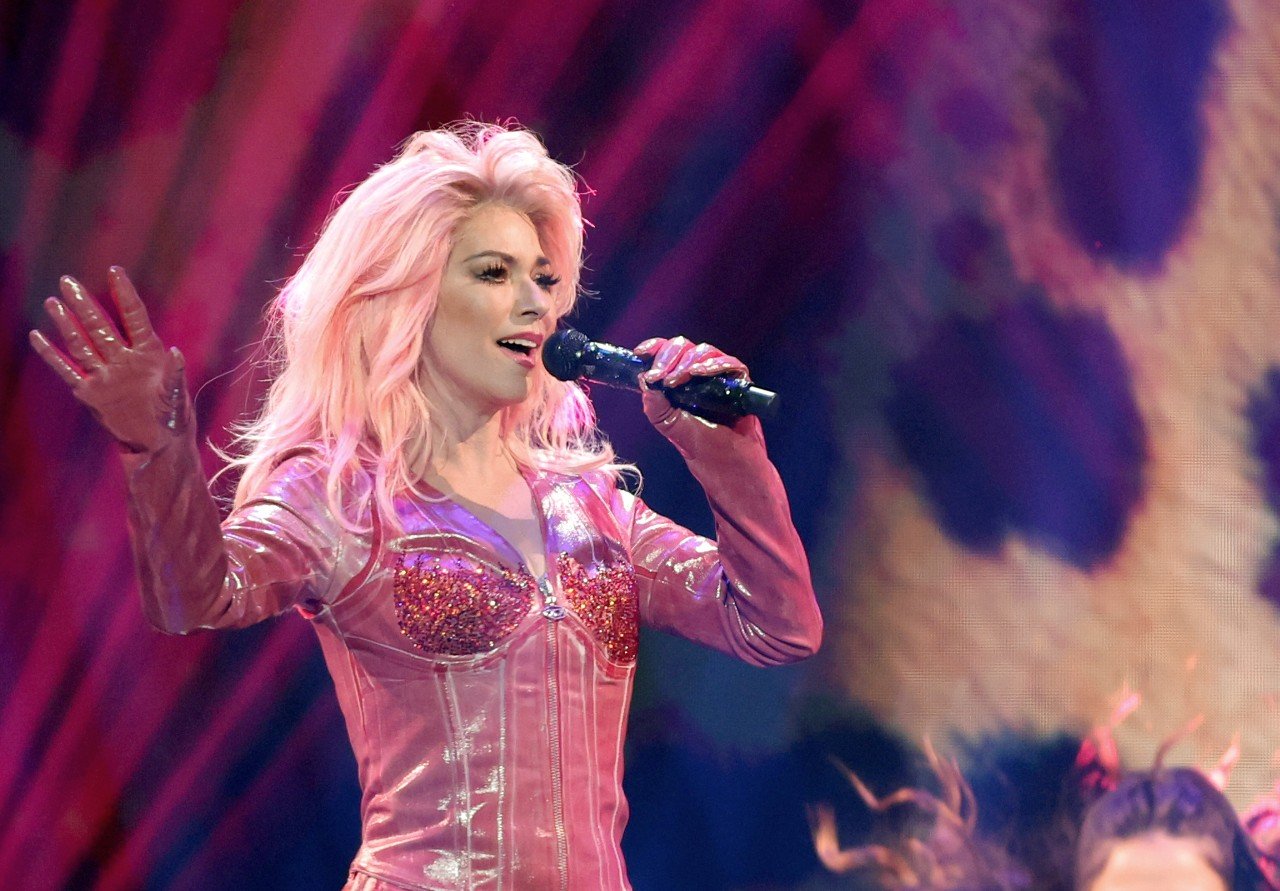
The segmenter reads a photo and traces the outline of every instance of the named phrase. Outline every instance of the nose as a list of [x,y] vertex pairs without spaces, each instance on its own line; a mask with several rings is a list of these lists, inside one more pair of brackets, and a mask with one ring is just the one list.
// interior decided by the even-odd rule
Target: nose
[[535,282],[531,281],[526,281],[516,307],[517,313],[522,319],[540,320],[550,313],[553,305],[551,295]]

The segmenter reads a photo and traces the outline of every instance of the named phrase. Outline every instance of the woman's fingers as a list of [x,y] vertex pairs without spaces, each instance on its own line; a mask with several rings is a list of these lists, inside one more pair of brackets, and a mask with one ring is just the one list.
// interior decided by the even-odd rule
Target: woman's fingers
[[641,376],[646,383],[664,382],[669,371],[678,361],[683,352],[693,346],[686,338],[679,336],[661,343],[653,355],[653,360],[648,371]]
[[109,271],[109,286],[122,320],[124,331],[132,347],[136,348],[158,340],[145,306],[139,297],[134,286],[122,267],[114,266]]
[[122,353],[126,346],[123,342],[115,325],[97,301],[84,288],[77,280],[70,276],[63,276],[60,280],[60,289],[63,295],[64,303],[73,315],[93,348],[102,358],[108,361]]
[[637,347],[635,351],[638,355],[653,355],[651,367],[643,376],[643,380],[650,384],[660,382],[666,387],[680,386],[695,377],[706,377],[724,374],[746,379],[749,375],[746,366],[739,360],[706,343],[694,344],[681,336],[670,340],[654,339],[646,341]]
[[676,364],[669,369],[663,383],[672,387],[679,386],[697,377],[711,377],[723,374],[746,378],[747,368],[742,362],[711,345],[702,343],[684,352]]
[[109,274],[110,288],[123,324],[124,337],[101,304],[73,277],[65,276],[60,279],[61,300],[52,296],[45,301],[45,308],[62,338],[62,349],[58,349],[44,335],[33,332],[31,342],[45,361],[69,383],[82,381],[89,375],[124,359],[132,350],[160,346],[146,309],[122,267],[112,267]]
[[45,301],[44,306],[62,337],[67,355],[78,363],[83,370],[90,373],[105,366],[103,358],[91,344],[80,323],[63,302],[51,297]]
[[667,367],[662,382],[665,387],[676,387],[688,381],[691,376],[689,369],[694,363],[698,361],[700,352],[699,347],[695,346],[682,352],[676,360]]
[[73,391],[74,396],[88,408],[107,431],[129,452],[149,451],[163,446],[176,432],[189,428],[189,398],[185,389],[184,362],[177,349],[166,352],[152,328],[143,305],[121,269],[111,269],[111,290],[123,323],[123,336],[106,309],[69,276],[60,281],[64,299],[50,298],[44,304],[62,339],[61,345],[37,330],[30,333],[30,342],[38,354]]
[[63,381],[71,387],[75,387],[82,383],[84,378],[70,361],[38,330],[31,330],[29,334],[29,341],[36,352]]

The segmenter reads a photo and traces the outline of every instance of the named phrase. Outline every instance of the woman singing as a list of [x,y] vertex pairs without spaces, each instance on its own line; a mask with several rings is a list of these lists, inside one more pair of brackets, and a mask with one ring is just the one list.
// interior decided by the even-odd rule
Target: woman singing
[[[785,663],[813,654],[823,631],[806,560],[756,419],[716,426],[675,409],[656,391],[643,394],[645,414],[683,455],[715,512],[716,541],[695,536],[619,488],[613,451],[596,433],[591,405],[578,385],[554,380],[539,363],[540,346],[577,299],[584,228],[575,181],[530,132],[467,124],[413,135],[398,155],[348,194],[273,307],[271,334],[278,366],[261,416],[242,433],[241,475],[231,515],[222,523],[200,467],[180,353],[162,347],[129,280],[117,267],[109,276],[120,325],[72,278],[46,303],[64,348],[32,331],[32,345],[119,442],[128,480],[129,522],[147,618],[166,632],[241,627],[294,608],[311,622],[320,640],[358,763],[364,837],[351,869],[350,889],[629,888],[619,845],[628,811],[621,789],[622,751],[641,623],[717,648],[758,666]],[[646,341],[637,351],[654,359],[648,380],[674,386],[698,375],[747,374],[742,363],[712,347],[677,339]]]

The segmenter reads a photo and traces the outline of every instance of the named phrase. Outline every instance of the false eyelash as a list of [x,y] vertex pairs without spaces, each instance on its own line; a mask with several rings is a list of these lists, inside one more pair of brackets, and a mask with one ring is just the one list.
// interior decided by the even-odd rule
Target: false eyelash
[[499,263],[493,263],[480,270],[476,275],[481,278],[495,279],[500,277],[506,273],[506,267]]

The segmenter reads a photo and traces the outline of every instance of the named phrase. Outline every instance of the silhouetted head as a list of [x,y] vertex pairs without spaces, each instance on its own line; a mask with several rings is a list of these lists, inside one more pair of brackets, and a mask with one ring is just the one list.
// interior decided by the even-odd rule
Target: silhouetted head
[[1085,814],[1076,849],[1076,891],[1133,891],[1177,888],[1185,891],[1269,888],[1256,862],[1252,846],[1230,802],[1203,774],[1191,768],[1170,768],[1148,773],[1132,773],[1120,780],[1116,788],[1095,801]]

